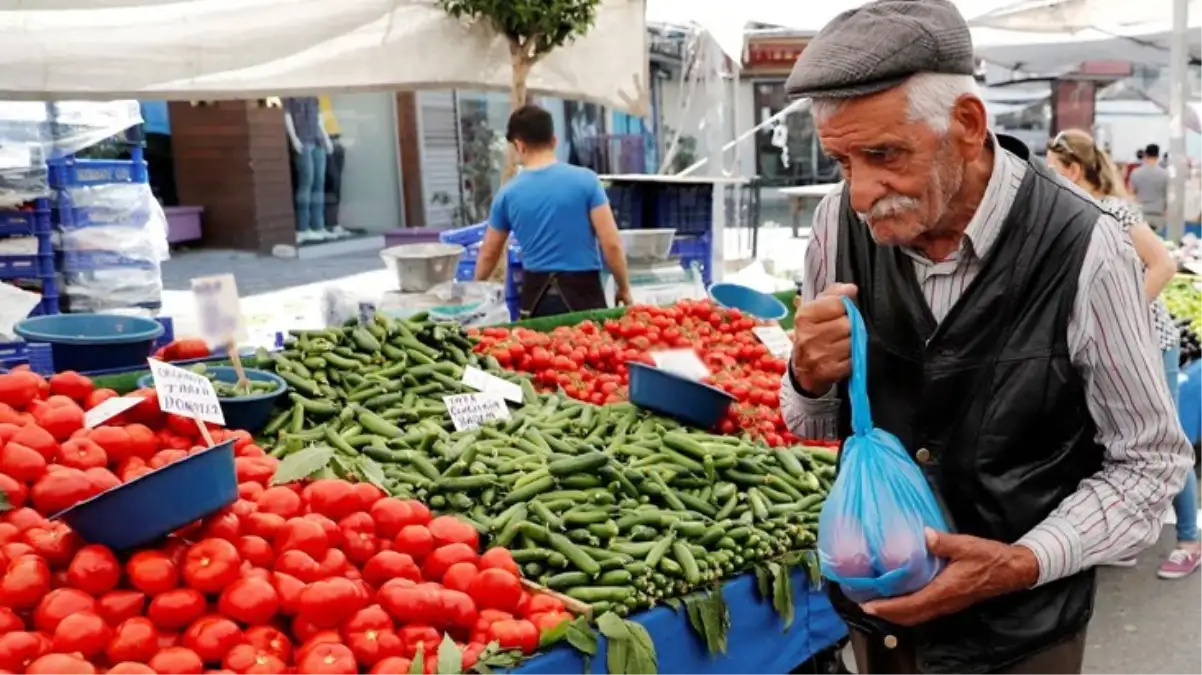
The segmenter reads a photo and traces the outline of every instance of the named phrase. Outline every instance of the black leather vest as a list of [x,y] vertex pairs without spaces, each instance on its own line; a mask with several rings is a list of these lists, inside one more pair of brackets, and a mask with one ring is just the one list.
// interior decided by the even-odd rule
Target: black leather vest
[[[1095,427],[1087,409],[1083,381],[1070,362],[1066,336],[1082,264],[1100,209],[1061,183],[1020,141],[999,135],[1000,144],[1029,163],[1013,206],[976,276],[941,323],[934,320],[916,277],[912,261],[899,247],[877,246],[849,204],[845,189],[838,238],[837,280],[859,286],[858,303],[869,334],[867,384],[876,425],[896,435],[917,458],[956,532],[1013,543],[1039,523],[1087,477],[1099,470],[1104,449],[1094,441]],[[835,588],[831,592],[837,608],[849,623],[876,636],[890,634],[911,642],[923,672],[994,672],[1071,636],[1085,626],[1091,616],[1095,584],[1092,570],[1036,588],[992,599],[961,612],[909,630],[866,617]],[[841,437],[850,435],[850,411],[845,383],[841,388]]]

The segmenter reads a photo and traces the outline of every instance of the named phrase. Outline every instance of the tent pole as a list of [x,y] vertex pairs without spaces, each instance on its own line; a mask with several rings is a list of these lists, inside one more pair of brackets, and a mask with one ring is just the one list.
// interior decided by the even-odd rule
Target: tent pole
[[1169,145],[1170,175],[1171,179],[1168,197],[1167,230],[1170,241],[1180,241],[1184,234],[1184,207],[1187,176],[1189,172],[1185,138],[1186,95],[1188,82],[1188,14],[1189,0],[1173,0],[1173,25],[1170,54],[1170,99],[1169,122],[1170,141]]
[[[777,113],[767,118],[755,126],[739,135],[736,139],[724,145],[722,151],[726,152],[751,136],[793,112],[805,109],[809,104],[809,99],[797,99]],[[709,162],[709,158],[704,158],[676,174],[681,177],[690,175]]]

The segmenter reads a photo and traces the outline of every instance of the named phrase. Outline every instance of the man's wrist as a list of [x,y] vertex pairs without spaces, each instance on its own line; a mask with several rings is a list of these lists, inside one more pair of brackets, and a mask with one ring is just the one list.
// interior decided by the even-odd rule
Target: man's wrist
[[1008,574],[1013,581],[1011,591],[1017,591],[1030,589],[1037,585],[1040,577],[1040,565],[1037,557],[1033,550],[1022,544],[1009,545],[1006,566]]

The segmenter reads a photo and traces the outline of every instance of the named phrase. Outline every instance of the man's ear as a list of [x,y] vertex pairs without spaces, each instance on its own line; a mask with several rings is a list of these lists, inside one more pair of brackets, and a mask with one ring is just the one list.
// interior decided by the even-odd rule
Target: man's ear
[[961,146],[961,150],[965,159],[970,161],[974,160],[983,152],[985,142],[989,132],[988,126],[989,116],[981,99],[971,94],[966,94],[959,97],[954,104],[951,115],[951,123],[958,133],[957,141]]

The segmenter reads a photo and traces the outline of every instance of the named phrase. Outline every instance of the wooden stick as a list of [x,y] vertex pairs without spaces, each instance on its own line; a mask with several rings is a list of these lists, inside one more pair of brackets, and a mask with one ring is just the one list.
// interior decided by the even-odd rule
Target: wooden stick
[[227,347],[227,351],[237,375],[238,379],[237,384],[241,387],[245,387],[249,385],[249,380],[246,376],[240,357],[238,353],[236,343],[232,340]]
[[208,447],[214,447],[215,443],[204,421],[203,422],[197,413],[194,417],[195,422],[200,432]]

